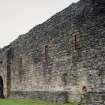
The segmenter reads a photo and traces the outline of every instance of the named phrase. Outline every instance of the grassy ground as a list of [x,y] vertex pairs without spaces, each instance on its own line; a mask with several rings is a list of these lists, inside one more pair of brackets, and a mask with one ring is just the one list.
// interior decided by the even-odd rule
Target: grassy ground
[[16,100],[4,99],[0,99],[0,105],[77,105],[77,103],[73,102],[74,103],[61,104],[53,104],[41,101],[37,101],[27,100]]

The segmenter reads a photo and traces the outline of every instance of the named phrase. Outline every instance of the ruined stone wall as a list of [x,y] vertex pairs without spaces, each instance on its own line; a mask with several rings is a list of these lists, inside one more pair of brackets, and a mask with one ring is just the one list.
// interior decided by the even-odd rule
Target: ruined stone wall
[[[4,81],[4,95],[13,98],[29,98],[46,100],[52,102],[65,102],[73,100],[74,101],[78,101],[82,102],[89,103],[89,105],[95,105],[100,103],[96,101],[96,98],[101,98],[104,103],[103,95],[105,88],[105,80],[104,82],[105,76],[104,72],[105,64],[105,34],[105,21],[104,23],[105,18],[104,14],[105,12],[103,7],[104,3],[94,1],[90,2],[91,0],[82,0],[76,4],[73,4],[69,7],[54,16],[42,24],[37,26],[24,35],[21,36],[13,42],[7,47],[2,49],[2,52],[0,58],[0,71]],[[88,96],[92,99],[86,97]]]
[[85,86],[87,90],[85,91],[90,92],[101,92],[104,87],[104,59],[104,42],[102,42],[102,39],[94,39],[100,41],[96,44],[93,39],[89,36],[91,30],[89,28],[89,33],[88,35],[88,31],[86,34],[76,30],[76,31],[70,34],[65,35],[62,37],[66,38],[65,40],[55,39],[51,39],[46,43],[42,43],[40,49],[37,53],[41,55],[35,56],[34,53],[30,53],[26,55],[19,54],[18,56],[16,55],[14,59],[13,64],[12,78],[12,85],[11,90],[12,94],[11,97],[14,97],[14,95],[19,98],[20,97],[24,98],[25,97],[25,95],[24,95],[14,94],[20,92],[20,94],[28,94],[28,92],[30,96],[26,95],[27,97],[34,97],[34,96],[30,94],[32,92],[34,93],[38,91],[41,93],[51,92],[52,93],[57,92],[61,92],[61,93],[66,91],[68,96],[68,100],[76,100],[80,101],[83,93],[84,92],[83,87]]
[[0,76],[2,77],[4,86],[3,85],[4,89],[4,95],[7,96],[7,62],[6,55],[5,55],[1,53],[0,56]]

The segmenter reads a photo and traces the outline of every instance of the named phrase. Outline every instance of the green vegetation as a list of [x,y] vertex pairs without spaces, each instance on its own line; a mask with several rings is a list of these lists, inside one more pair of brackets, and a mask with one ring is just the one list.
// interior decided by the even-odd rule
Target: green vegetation
[[27,100],[19,100],[5,99],[0,99],[0,105],[79,105],[75,102],[64,104],[53,104],[41,101],[37,101]]

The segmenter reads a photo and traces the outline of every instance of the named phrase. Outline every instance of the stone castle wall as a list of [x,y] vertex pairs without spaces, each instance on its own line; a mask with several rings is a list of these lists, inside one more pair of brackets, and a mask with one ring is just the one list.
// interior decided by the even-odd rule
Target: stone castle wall
[[[4,94],[6,97],[17,98],[28,98],[46,100],[52,102],[65,102],[69,101],[74,100],[87,103],[88,100],[89,105],[93,105],[102,104],[95,98],[99,98],[104,102],[103,94],[105,90],[105,80],[104,82],[105,76],[104,72],[105,64],[105,31],[104,18],[102,8],[100,8],[101,13],[100,14],[95,10],[97,6],[95,5],[93,8],[93,4],[89,3],[89,1],[86,3],[82,0],[76,4],[74,4],[59,13],[44,23],[31,30],[26,34],[21,36],[16,40],[8,46],[1,51],[0,60],[0,70],[1,74],[0,74],[3,78],[4,84]],[[99,3],[98,8],[103,5]],[[91,99],[86,97],[90,95]]]

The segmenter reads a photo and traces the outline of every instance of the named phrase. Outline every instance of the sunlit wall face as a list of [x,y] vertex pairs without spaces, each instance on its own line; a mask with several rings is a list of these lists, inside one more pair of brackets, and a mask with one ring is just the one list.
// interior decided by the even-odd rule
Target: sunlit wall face
[[16,38],[18,37],[18,35],[26,33],[29,30],[36,25],[41,23],[43,22],[53,15],[57,12],[65,8],[71,4],[72,2],[76,2],[79,0],[0,0],[0,46],[2,47],[9,44],[12,41]]

